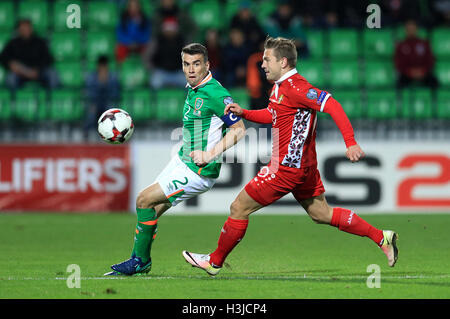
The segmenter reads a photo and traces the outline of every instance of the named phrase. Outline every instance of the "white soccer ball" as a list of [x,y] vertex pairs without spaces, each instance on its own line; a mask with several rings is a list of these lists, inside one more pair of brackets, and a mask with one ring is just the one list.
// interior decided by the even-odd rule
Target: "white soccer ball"
[[108,143],[113,144],[121,144],[129,140],[132,135],[134,130],[134,126],[133,121],[130,115],[125,111],[121,109],[117,108],[112,108],[105,111],[100,117],[98,121],[98,132],[103,140]]

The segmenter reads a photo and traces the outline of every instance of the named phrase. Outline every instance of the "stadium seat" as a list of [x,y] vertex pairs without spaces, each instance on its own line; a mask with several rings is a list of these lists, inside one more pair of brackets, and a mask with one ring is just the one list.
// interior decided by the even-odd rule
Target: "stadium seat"
[[367,88],[391,88],[395,86],[395,77],[394,66],[392,61],[388,61],[384,62],[380,61],[370,61],[366,59],[365,62],[364,78],[363,80]]
[[431,31],[431,46],[434,54],[437,58],[438,59],[449,59],[450,57],[450,30],[447,28],[436,28]]
[[50,120],[57,122],[62,122],[69,123],[78,121],[82,119],[85,110],[82,102],[81,93],[79,90],[60,89],[56,89],[51,91],[50,96],[49,111],[48,115]]
[[391,58],[394,52],[394,44],[393,31],[390,29],[365,29],[362,34],[363,52],[365,58]]
[[225,2],[225,6],[224,10],[226,19],[226,23],[229,24],[234,15],[239,11],[240,5],[240,0],[230,0]]
[[78,87],[82,86],[83,82],[83,70],[81,61],[72,61],[68,62],[59,62],[55,64],[55,68],[58,73],[61,83],[65,87]]
[[0,68],[0,84],[6,83],[5,82],[6,76],[6,72],[5,68],[1,67]]
[[[157,9],[158,4],[153,1],[140,1],[140,3],[142,10],[147,16],[149,18],[151,18],[155,13],[156,7]],[[123,7],[119,9],[121,11],[125,8]],[[120,13],[119,16],[120,18]]]
[[340,90],[337,94],[333,93],[332,96],[340,103],[348,117],[351,119],[356,118],[361,118],[363,115],[363,105],[362,94],[360,90]]
[[98,56],[104,54],[112,58],[114,57],[115,41],[115,37],[114,33],[110,32],[89,32],[86,36],[86,56],[88,60],[92,61],[96,61]]
[[10,91],[5,89],[1,89],[3,90],[0,90],[0,122],[6,122],[10,120],[12,116],[12,111],[11,98]]
[[355,60],[349,60],[347,61],[332,61],[330,64],[330,79],[329,83],[331,87],[352,87],[354,88],[359,86],[360,82],[360,72],[358,62]]
[[249,108],[250,98],[247,89],[243,88],[234,88],[229,90],[230,94],[232,97],[234,102],[239,104],[240,105],[245,108]]
[[1,1],[0,4],[0,30],[5,31],[3,32],[8,32],[13,30],[15,22],[15,18],[14,5],[13,1]]
[[326,86],[327,82],[323,59],[314,59],[302,59],[298,60],[297,65],[297,70],[304,78],[314,86],[320,88]]
[[18,18],[28,18],[32,20],[33,26],[37,33],[39,33],[43,36],[46,36],[47,29],[49,24],[49,10],[47,2],[44,0],[28,0],[24,1],[20,1],[18,5]]
[[185,90],[181,89],[162,89],[156,92],[156,113],[157,119],[164,121],[176,122],[182,120],[184,102],[186,98],[186,94]]
[[19,120],[25,122],[41,121],[46,119],[47,111],[47,104],[45,98],[45,91],[41,90],[31,89],[21,89],[16,92],[14,104],[14,116]]
[[94,1],[96,0],[87,2],[87,26],[89,30],[98,30],[113,29],[117,26],[119,19],[119,13],[118,6],[112,2]]
[[329,31],[328,45],[329,43],[329,56],[332,58],[344,58],[342,57],[351,58],[355,58],[359,55],[359,51],[358,42],[359,44],[358,35],[358,31],[351,29],[337,29]]
[[446,119],[450,119],[450,92],[447,90],[442,89],[438,91],[437,96],[437,117],[439,118]]
[[325,45],[324,47],[325,40],[325,36],[324,31],[318,30],[309,30],[305,32],[308,46],[311,58],[321,58],[325,56]]
[[436,64],[435,71],[438,79],[441,86],[450,86],[450,61],[438,61]]
[[81,48],[82,44],[81,33],[75,30],[69,30],[71,31],[63,32],[53,33],[51,37],[50,48],[52,53],[57,61],[68,60],[77,60],[81,58],[82,53]]
[[156,114],[156,105],[154,105],[150,91],[147,89],[138,89],[140,90],[126,91],[122,94],[121,107],[129,113],[135,123],[138,123],[149,120],[154,118]]
[[[395,42],[402,41],[406,38],[406,34],[404,25],[400,25],[402,26],[397,27],[394,32]],[[425,39],[428,37],[428,33],[426,29],[422,27],[418,27],[417,32],[418,37],[424,39]]]
[[196,23],[199,28],[203,30],[211,28],[221,29],[224,21],[222,17],[222,10],[218,1],[205,0],[201,1],[196,1],[191,4],[189,12],[192,18]]
[[432,95],[431,90],[423,88],[415,88],[413,89],[406,89],[402,90],[401,95],[401,117],[409,119],[424,119],[432,117]]
[[[67,7],[71,4],[76,4],[80,7],[81,13],[85,12],[84,2],[81,0],[55,0],[53,6],[53,12],[52,16],[53,26],[53,30],[58,32],[65,31],[71,31],[71,30],[75,31],[75,29],[68,29],[67,24],[67,20],[69,13],[67,13]],[[84,28],[84,20],[81,14],[81,28]]]
[[395,119],[398,113],[397,108],[397,96],[395,90],[385,90],[373,91],[371,90],[367,92],[367,117],[371,119]]
[[142,63],[140,59],[135,59],[129,58],[124,61],[120,68],[120,80],[121,84],[124,89],[129,89],[138,88],[144,86],[148,83],[148,73]]

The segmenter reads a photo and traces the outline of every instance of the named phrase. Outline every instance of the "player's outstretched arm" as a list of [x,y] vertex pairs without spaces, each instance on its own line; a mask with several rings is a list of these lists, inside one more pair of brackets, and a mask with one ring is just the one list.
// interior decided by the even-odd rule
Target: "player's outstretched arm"
[[258,110],[248,110],[244,109],[241,107],[236,103],[230,103],[225,107],[224,114],[229,114],[227,113],[232,112],[234,115],[239,116],[249,121],[250,121],[262,124],[267,124],[272,123],[272,114],[267,108]]
[[219,156],[229,148],[236,144],[240,140],[245,136],[246,131],[245,126],[242,120],[240,120],[234,124],[230,126],[228,131],[222,139],[209,151],[204,151],[198,150],[190,152],[190,155],[194,162],[197,166],[201,167],[206,165],[214,159]]

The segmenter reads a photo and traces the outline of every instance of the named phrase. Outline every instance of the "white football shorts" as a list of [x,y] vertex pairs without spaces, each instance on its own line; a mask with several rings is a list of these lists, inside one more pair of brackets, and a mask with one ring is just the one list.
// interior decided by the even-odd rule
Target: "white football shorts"
[[178,155],[175,155],[163,170],[157,177],[155,181],[159,183],[169,201],[171,202],[172,206],[175,206],[181,202],[210,190],[216,182],[216,178],[211,178],[199,175],[192,171],[186,164],[182,162]]

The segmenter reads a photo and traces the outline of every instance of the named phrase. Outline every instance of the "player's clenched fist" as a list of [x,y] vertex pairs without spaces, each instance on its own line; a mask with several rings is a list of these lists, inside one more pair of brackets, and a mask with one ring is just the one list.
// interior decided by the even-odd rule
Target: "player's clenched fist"
[[243,112],[243,109],[236,103],[231,103],[227,105],[226,106],[224,112],[225,115],[228,115],[230,111],[231,112],[235,115],[237,116],[241,116]]
[[192,151],[189,155],[197,166],[202,167],[206,165],[211,161],[213,157],[212,156],[209,152],[198,150],[194,150],[196,151]]
[[348,148],[346,152],[346,155],[348,159],[352,162],[357,162],[362,158],[366,155],[365,154],[362,150],[360,146],[357,144],[349,147]]

